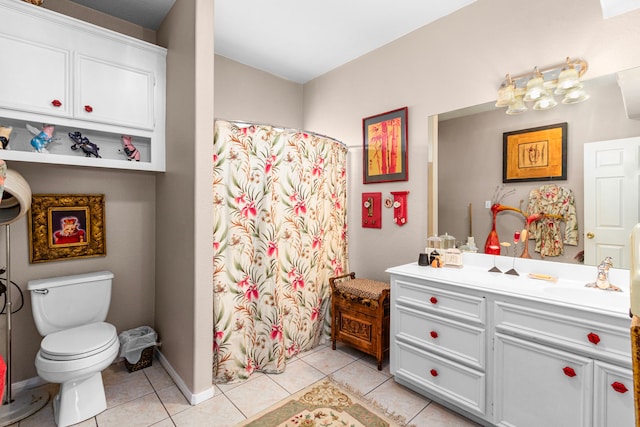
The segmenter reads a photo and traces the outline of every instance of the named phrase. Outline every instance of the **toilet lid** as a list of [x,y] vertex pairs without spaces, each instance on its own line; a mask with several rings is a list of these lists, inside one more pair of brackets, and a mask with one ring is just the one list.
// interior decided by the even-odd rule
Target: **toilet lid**
[[116,330],[113,325],[104,322],[100,322],[81,326],[57,332],[48,335],[42,340],[41,344],[40,353],[44,358],[52,360],[64,360],[77,359],[91,356],[102,351],[113,344],[113,342],[118,340]]

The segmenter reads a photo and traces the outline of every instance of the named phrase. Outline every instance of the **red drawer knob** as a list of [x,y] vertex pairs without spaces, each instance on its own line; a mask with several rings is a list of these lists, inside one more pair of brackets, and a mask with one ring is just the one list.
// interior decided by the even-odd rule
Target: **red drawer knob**
[[438,300],[436,297],[431,297],[429,301],[433,304],[437,304]]
[[595,345],[596,345],[600,342],[600,338],[597,334],[593,333],[589,333],[587,336],[589,341],[590,342]]
[[437,377],[438,375],[438,374],[437,370],[433,369],[432,370],[431,368],[430,373],[433,377]]
[[61,100],[55,99],[51,102],[52,105],[56,107],[60,107],[62,104]]
[[431,337],[435,339],[436,338],[438,338],[438,333],[435,331],[431,331],[430,334]]
[[628,391],[628,390],[625,386],[625,385],[619,382],[613,382],[611,385],[612,388],[616,391],[620,393],[624,393]]
[[570,367],[564,367],[563,370],[564,374],[569,377],[575,377],[576,375],[576,373],[574,369]]
[[88,105],[85,105],[84,108],[85,111],[91,113],[93,110],[92,106]]

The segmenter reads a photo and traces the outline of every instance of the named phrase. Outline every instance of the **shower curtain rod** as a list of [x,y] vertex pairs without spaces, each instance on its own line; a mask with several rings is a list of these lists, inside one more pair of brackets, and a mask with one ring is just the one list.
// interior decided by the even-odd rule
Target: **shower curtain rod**
[[220,120],[229,122],[238,125],[244,125],[249,126],[256,125],[269,126],[276,129],[281,130],[289,129],[290,130],[308,134],[329,139],[340,144],[346,148],[349,148],[346,143],[329,136],[315,132],[301,129],[281,126],[268,123],[253,123],[242,120],[232,120],[221,118],[214,118],[214,121]]

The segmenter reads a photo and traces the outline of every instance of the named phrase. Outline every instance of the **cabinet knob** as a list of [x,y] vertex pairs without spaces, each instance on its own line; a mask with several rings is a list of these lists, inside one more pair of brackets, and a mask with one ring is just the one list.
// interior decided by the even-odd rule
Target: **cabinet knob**
[[435,339],[436,338],[438,338],[438,333],[435,331],[431,331],[430,334],[431,337]]
[[430,373],[433,377],[437,377],[438,375],[438,374],[437,370],[433,369],[432,370],[431,368]]
[[574,369],[570,367],[564,367],[563,370],[564,374],[569,377],[575,377],[576,375],[576,373]]
[[600,339],[598,335],[594,333],[589,333],[587,336],[588,339],[592,344],[597,345],[600,341]]
[[62,103],[60,100],[56,99],[55,99],[50,103],[55,107],[59,107],[63,104]]
[[93,110],[92,106],[89,105],[85,105],[84,108],[85,111],[89,113],[91,113]]
[[616,392],[623,393],[627,392],[628,390],[625,385],[619,382],[613,382],[611,385],[611,386]]
[[438,301],[436,297],[431,297],[429,301],[433,304],[437,304]]

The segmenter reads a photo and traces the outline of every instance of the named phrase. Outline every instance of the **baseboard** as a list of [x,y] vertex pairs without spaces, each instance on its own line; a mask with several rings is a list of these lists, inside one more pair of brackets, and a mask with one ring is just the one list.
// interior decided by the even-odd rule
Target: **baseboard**
[[[182,379],[167,360],[157,348],[155,352],[157,359],[173,380],[183,395],[191,405],[196,405],[214,397],[214,389],[213,385],[208,389],[202,392],[195,394],[191,392]],[[38,376],[36,376],[31,378],[17,382],[12,382],[12,393],[18,393],[23,390],[31,389],[48,383]],[[116,358],[115,363],[121,362],[124,358]]]
[[191,392],[182,379],[167,360],[157,348],[156,351],[156,355],[158,360],[176,384],[180,391],[191,405],[196,405],[214,397],[214,389],[213,385],[208,389],[202,392],[195,394]]
[[36,376],[31,378],[17,382],[12,382],[12,393],[15,392],[17,393],[23,390],[31,389],[48,383],[38,376]]

